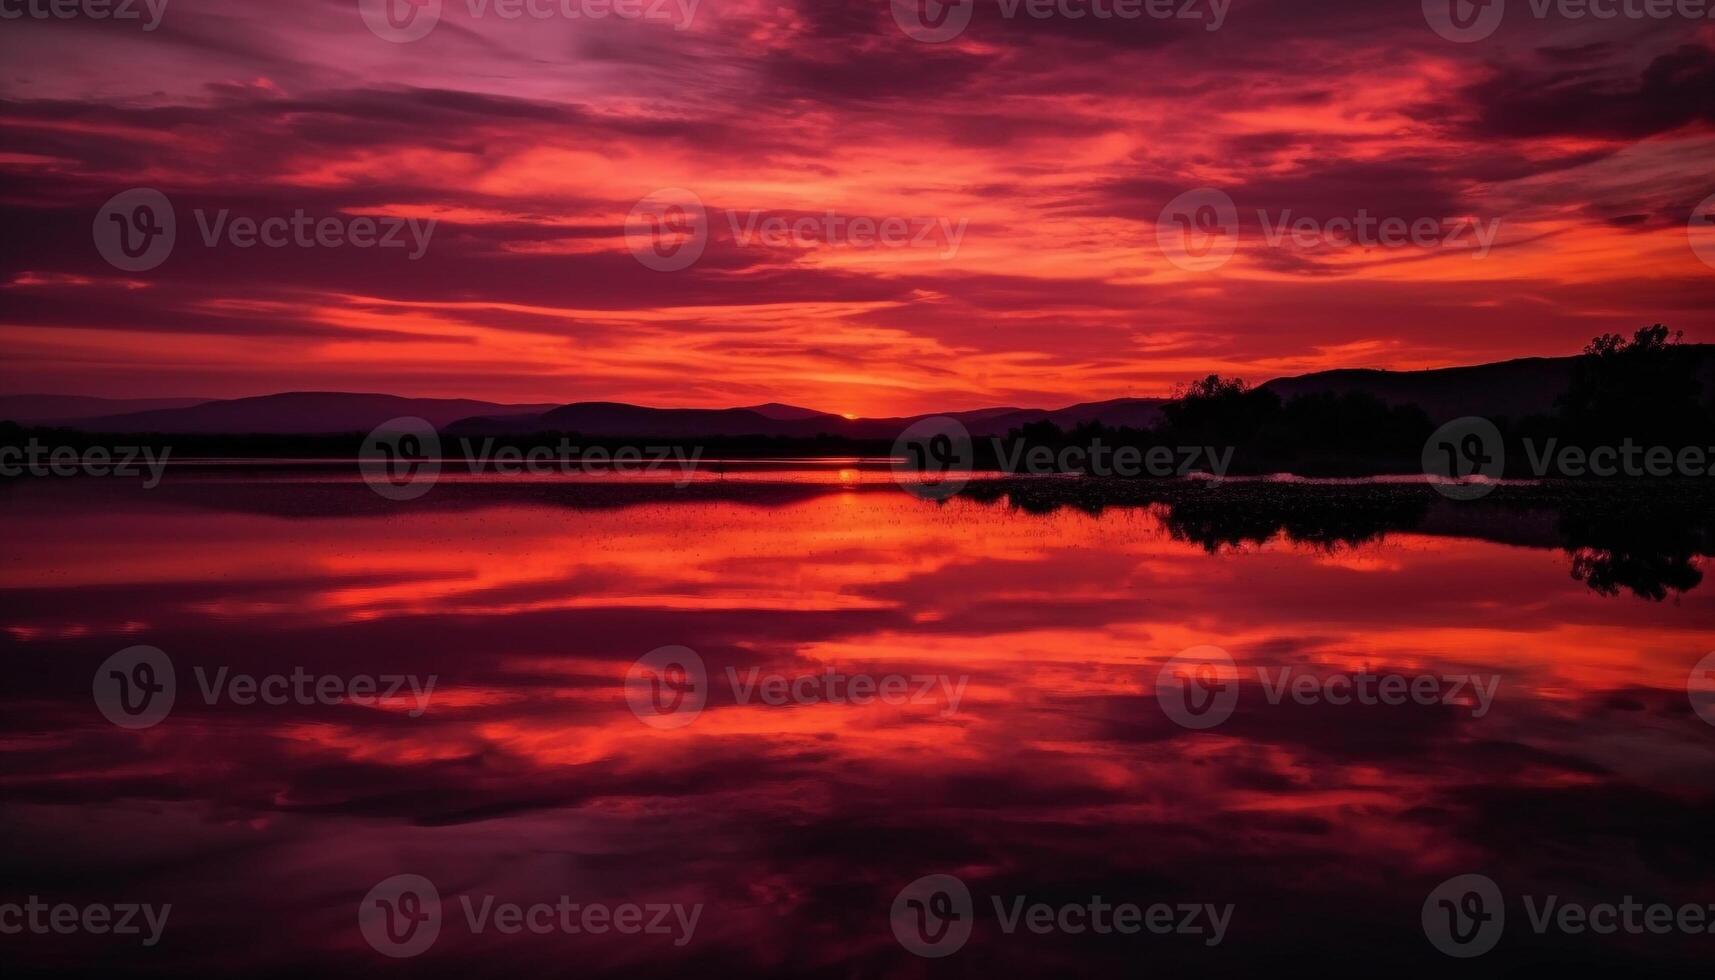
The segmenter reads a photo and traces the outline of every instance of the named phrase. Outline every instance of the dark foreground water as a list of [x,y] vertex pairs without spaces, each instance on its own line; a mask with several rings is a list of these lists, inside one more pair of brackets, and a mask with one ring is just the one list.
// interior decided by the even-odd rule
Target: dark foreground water
[[670,486],[450,484],[407,504],[381,499],[357,481],[273,475],[171,476],[156,490],[94,481],[29,481],[0,487],[9,541],[2,577],[0,959],[9,975],[318,976],[1254,976],[1286,965],[1327,975],[1510,975],[1573,967],[1705,976],[1715,951],[1715,724],[1715,675],[1694,669],[1715,647],[1708,526],[1671,509],[1451,502],[1420,488],[1391,488],[1371,501],[1315,488],[1101,505],[1080,494],[985,491],[935,504],[859,472]]

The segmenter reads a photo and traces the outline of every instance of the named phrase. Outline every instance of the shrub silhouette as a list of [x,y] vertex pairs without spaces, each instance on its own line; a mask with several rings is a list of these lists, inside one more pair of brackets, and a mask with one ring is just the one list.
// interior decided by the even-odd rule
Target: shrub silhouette
[[1618,333],[1597,336],[1576,361],[1570,387],[1557,401],[1559,430],[1565,438],[1587,444],[1612,445],[1627,439],[1650,444],[1676,446],[1689,444],[1710,433],[1710,416],[1704,402],[1695,359],[1681,341],[1682,333],[1670,333],[1666,326],[1657,324],[1637,330],[1629,342]]

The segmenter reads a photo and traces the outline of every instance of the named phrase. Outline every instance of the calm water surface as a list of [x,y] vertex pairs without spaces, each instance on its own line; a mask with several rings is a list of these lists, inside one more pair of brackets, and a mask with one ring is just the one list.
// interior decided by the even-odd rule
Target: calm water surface
[[[744,480],[742,487],[441,488],[409,505],[381,500],[356,481],[255,474],[174,478],[155,491],[95,482],[19,482],[0,489],[12,542],[0,576],[4,652],[1,900],[171,902],[171,919],[154,948],[117,937],[0,937],[0,954],[22,974],[97,969],[115,975],[664,976],[768,976],[1253,975],[1289,962],[1335,975],[1501,975],[1569,964],[1706,976],[1715,936],[1535,935],[1518,896],[1715,903],[1715,729],[1694,713],[1686,678],[1715,644],[1715,607],[1695,553],[1658,588],[1592,587],[1551,512],[1455,521],[1447,505],[1353,543],[1303,543],[1282,532],[1208,536],[1163,506],[1027,512],[1000,500],[919,501],[865,467],[836,465],[809,479]],[[693,935],[472,934],[460,901],[701,905]],[[1230,903],[1226,936],[1005,933],[992,903]],[[1431,888],[1459,873],[1486,873],[1508,894],[1506,936],[1490,956],[1459,963],[1429,945],[1420,916]],[[233,675],[434,676],[425,703],[404,692],[372,704],[208,704],[198,679]],[[1256,668],[1316,678],[1370,674],[1498,679],[1485,710],[1463,690],[1430,704],[1272,703]],[[95,708],[91,682],[107,657],[138,643],[165,651],[178,677],[172,714],[146,730],[119,729]],[[956,875],[974,895],[974,928],[964,948],[942,960],[916,957],[897,940],[889,916],[902,887],[936,873]],[[379,955],[359,928],[358,909],[378,881],[419,874],[437,886],[444,917],[433,948],[406,960]],[[629,704],[625,677],[639,657],[668,644],[694,649],[706,666],[706,707],[680,728],[646,724]],[[1157,678],[1172,657],[1206,644],[1231,654],[1238,700],[1230,719],[1204,731],[1176,725],[1157,698]],[[910,696],[866,705],[816,695],[828,674],[910,678]],[[812,694],[781,706],[734,682],[773,674]]]

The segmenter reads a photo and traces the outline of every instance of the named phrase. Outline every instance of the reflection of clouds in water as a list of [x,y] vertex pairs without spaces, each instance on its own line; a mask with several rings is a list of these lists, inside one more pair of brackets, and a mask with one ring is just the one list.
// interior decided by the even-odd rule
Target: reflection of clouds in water
[[[428,874],[448,893],[485,887],[525,900],[566,891],[710,903],[702,962],[767,972],[788,961],[814,972],[850,958],[884,972],[897,953],[884,923],[888,897],[920,874],[957,869],[976,891],[1239,902],[1229,954],[1239,962],[1303,945],[1304,908],[1363,925],[1357,947],[1422,941],[1383,912],[1410,886],[1474,868],[1552,879],[1551,853],[1581,853],[1593,880],[1671,898],[1711,876],[1694,843],[1709,809],[1710,731],[1685,706],[1683,680],[1715,617],[1700,591],[1673,605],[1605,599],[1569,578],[1561,550],[1401,531],[1334,549],[1277,535],[1212,553],[1155,510],[1026,514],[970,500],[928,505],[901,493],[822,493],[765,506],[731,500],[584,509],[513,503],[311,518],[167,508],[87,514],[76,535],[47,508],[18,522],[39,567],[5,584],[30,599],[7,607],[25,628],[88,619],[91,632],[12,635],[7,653],[40,666],[7,693],[5,822],[32,837],[96,837],[122,811],[145,853],[207,838],[232,856],[231,867],[104,856],[131,887],[176,890],[212,964],[253,907],[269,909],[287,925],[257,941],[314,957],[348,944],[325,899],[402,871]],[[1247,667],[1293,664],[1306,671],[1496,672],[1504,678],[1493,712],[1479,721],[1457,706],[1270,705],[1248,680],[1234,717],[1216,732],[1189,733],[1163,717],[1147,682],[1168,656],[1215,640]],[[740,703],[719,683],[697,722],[673,733],[645,729],[625,706],[619,681],[638,653],[674,641],[696,647],[711,670],[968,675],[960,711],[944,716],[941,704],[776,707]],[[436,698],[423,718],[360,708],[206,706],[188,685],[197,664],[237,669],[437,673]],[[104,725],[74,693],[118,639],[102,622],[149,621],[148,642],[172,651],[185,681],[173,718],[139,741]],[[547,965],[573,951],[594,969],[681,973],[670,950],[585,939],[503,947],[507,966]],[[979,932],[961,960],[1051,968],[1068,952],[1048,942],[1012,950]],[[445,936],[436,968],[470,967],[494,952],[490,939]],[[8,858],[9,880],[51,878],[91,862],[61,849],[52,862]],[[1203,963],[1190,943],[1155,950],[1165,964]],[[1136,951],[1099,945],[1088,954],[1122,960]]]

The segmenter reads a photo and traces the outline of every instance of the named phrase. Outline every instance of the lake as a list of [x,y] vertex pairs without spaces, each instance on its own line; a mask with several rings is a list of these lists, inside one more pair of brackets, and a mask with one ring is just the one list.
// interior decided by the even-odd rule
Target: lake
[[[861,461],[833,461],[673,485],[669,482],[453,480],[408,503],[382,499],[349,472],[174,471],[153,491],[112,480],[29,480],[0,485],[13,542],[3,569],[4,721],[2,902],[171,904],[165,921],[136,935],[74,933],[0,945],[10,966],[40,974],[309,976],[356,969],[401,976],[992,976],[1094,973],[1249,976],[1291,961],[1410,976],[1624,965],[1627,974],[1706,974],[1715,934],[1575,930],[1555,917],[1571,902],[1599,923],[1604,904],[1708,908],[1715,900],[1715,674],[1695,670],[1715,648],[1707,506],[1644,507],[1606,489],[1452,502],[1419,486],[1213,488],[1182,484],[1091,495],[1075,480],[979,481],[942,503],[905,492]],[[1506,910],[1493,953],[1460,963],[1440,948],[1479,888],[1467,874],[1494,883]]]

